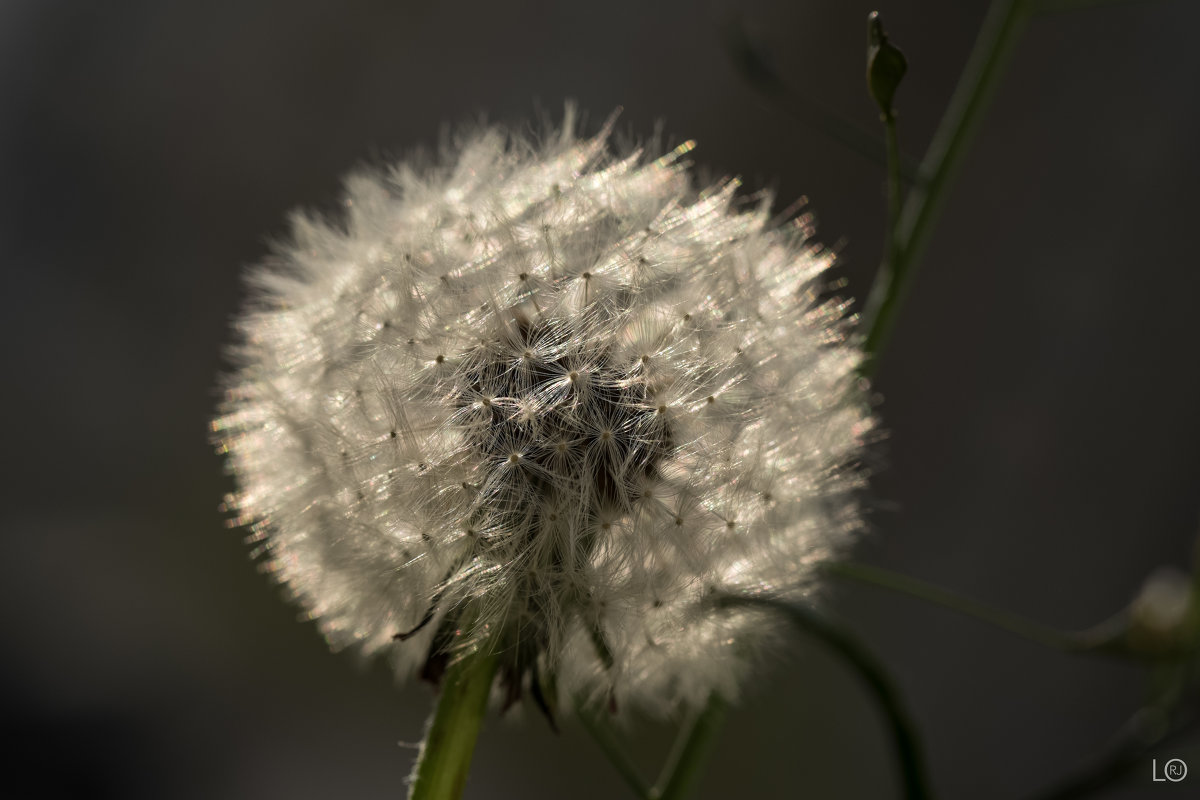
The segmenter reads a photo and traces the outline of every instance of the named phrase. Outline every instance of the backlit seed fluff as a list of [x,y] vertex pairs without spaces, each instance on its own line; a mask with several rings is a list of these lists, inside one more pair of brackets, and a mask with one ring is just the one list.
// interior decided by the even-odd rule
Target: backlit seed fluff
[[843,304],[818,299],[832,255],[808,241],[804,226],[770,227],[767,199],[746,203],[733,180],[699,192],[690,183],[685,144],[660,157],[609,153],[607,126],[596,138],[579,139],[570,109],[563,127],[536,143],[491,127],[468,134],[431,166],[400,165],[348,179],[342,220],[295,217],[290,242],[248,276],[254,296],[236,323],[238,338],[213,439],[236,477],[237,491],[226,500],[236,523],[250,526],[267,566],[317,621],[332,644],[388,653],[400,675],[438,678],[447,661],[483,648],[500,654],[497,690],[507,704],[528,695],[543,707],[584,701],[659,714],[702,703],[713,690],[732,698],[773,626],[758,612],[714,612],[705,600],[715,590],[772,590],[797,599],[812,591],[815,566],[845,546],[860,524],[854,495],[864,477],[855,460],[873,424],[854,373],[861,355],[847,339]]

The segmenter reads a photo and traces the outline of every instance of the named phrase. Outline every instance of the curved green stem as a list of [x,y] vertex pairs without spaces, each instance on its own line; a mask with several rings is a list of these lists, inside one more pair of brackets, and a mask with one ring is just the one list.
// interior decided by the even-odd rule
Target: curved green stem
[[714,692],[704,708],[691,723],[688,729],[680,734],[673,747],[658,783],[648,796],[653,800],[681,800],[689,795],[702,773],[702,768],[715,744],[728,709],[726,701]]
[[820,640],[854,669],[873,696],[887,723],[902,777],[905,799],[922,800],[932,797],[915,726],[901,699],[900,694],[881,662],[854,637],[822,615],[805,606],[768,597],[753,596],[721,595],[715,600],[720,608],[758,608],[776,611],[786,616],[793,625]]
[[888,244],[891,259],[899,256],[898,240],[895,234],[898,229],[902,206],[897,125],[895,114],[891,114],[884,119],[887,157],[887,188],[889,235]]
[[[896,116],[888,112],[883,118],[888,161],[887,178],[887,214],[884,243],[884,253],[878,274],[864,314],[869,320],[878,320],[881,305],[885,302],[886,296],[875,291],[885,282],[891,283],[896,273],[895,265],[902,263],[902,249],[900,239],[900,222],[903,205],[897,160],[898,156],[898,138]],[[869,377],[878,362],[873,350],[867,348],[867,358],[863,363],[862,374]],[[872,326],[871,333],[876,329]]]
[[863,368],[869,373],[880,355],[894,325],[896,313],[911,284],[915,265],[922,255],[950,184],[971,141],[1016,42],[1030,16],[1029,0],[995,0],[991,6],[959,83],[922,162],[917,181],[909,193],[893,235],[896,240],[896,255],[877,276],[863,313],[867,338],[864,346],[872,360]]
[[876,567],[849,562],[832,562],[821,566],[821,572],[891,590],[958,612],[1051,648],[1067,652],[1078,652],[1095,648],[1098,642],[1088,635],[1062,632],[1005,611],[993,608],[955,593],[910,577]]
[[1142,709],[1129,720],[1102,755],[1047,789],[1032,796],[1031,800],[1078,800],[1095,794],[1118,783],[1136,769],[1144,769],[1151,754],[1161,752],[1166,745],[1182,742],[1195,731],[1199,720],[1194,716],[1170,724],[1165,720],[1156,719],[1153,709]]
[[409,800],[456,800],[462,795],[497,665],[497,655],[489,653],[476,653],[462,659],[450,667],[444,677],[441,692],[422,744],[408,796]]

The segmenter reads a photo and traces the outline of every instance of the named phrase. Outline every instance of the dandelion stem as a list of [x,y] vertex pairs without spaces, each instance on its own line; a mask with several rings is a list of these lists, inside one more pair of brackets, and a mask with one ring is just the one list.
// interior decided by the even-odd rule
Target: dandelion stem
[[[1100,756],[1045,790],[1031,796],[1031,800],[1075,800],[1090,796],[1118,784],[1135,769],[1144,769],[1147,758],[1153,753],[1160,753],[1168,743],[1178,745],[1170,750],[1173,756],[1179,752],[1178,744],[1195,732],[1200,717],[1193,716],[1170,723],[1162,709],[1147,706],[1135,713]],[[1159,761],[1160,768],[1165,761]],[[1192,742],[1193,747],[1200,742]]]
[[[900,182],[898,159],[898,134],[895,114],[886,114],[883,118],[885,133],[887,160],[887,214],[884,257],[880,267],[880,276],[894,275],[893,265],[900,263],[902,258],[899,234],[899,230],[902,208],[902,189]],[[873,292],[871,298],[877,297]]]
[[682,800],[691,792],[700,777],[708,755],[714,747],[728,710],[728,703],[714,692],[709,698],[705,707],[692,721],[686,731],[681,732],[672,749],[657,785],[650,793],[651,800]]
[[1002,610],[993,608],[950,591],[907,576],[876,567],[848,562],[833,562],[822,565],[821,570],[826,573],[898,592],[969,616],[1051,648],[1067,652],[1079,652],[1096,648],[1098,641],[1085,634],[1065,633]]
[[497,661],[496,654],[478,653],[463,659],[451,666],[444,677],[441,692],[422,744],[408,798],[412,800],[456,800],[462,795],[478,735],[486,709]]
[[894,233],[895,254],[877,276],[864,310],[865,349],[871,359],[863,368],[869,375],[883,350],[893,328],[896,314],[904,299],[949,187],[976,130],[1016,42],[1030,16],[1029,0],[994,0],[955,91],[921,164],[917,181],[907,196]]
[[717,598],[718,607],[733,608],[740,607],[761,608],[782,613],[797,628],[820,640],[855,670],[874,698],[887,723],[902,776],[904,796],[908,800],[926,800],[932,796],[926,775],[918,734],[899,692],[882,663],[853,636],[825,616],[806,606],[769,597],[753,596],[723,595]]
[[579,717],[586,730],[604,752],[614,767],[638,798],[645,800],[652,797],[652,789],[620,741],[618,736],[604,720],[582,706],[579,706]]

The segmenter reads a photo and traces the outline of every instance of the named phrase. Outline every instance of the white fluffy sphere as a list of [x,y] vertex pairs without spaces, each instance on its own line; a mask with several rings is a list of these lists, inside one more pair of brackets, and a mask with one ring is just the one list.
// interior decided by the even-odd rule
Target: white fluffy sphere
[[733,181],[696,193],[684,161],[690,142],[655,160],[608,154],[608,132],[580,141],[570,112],[560,132],[537,144],[492,128],[470,134],[437,166],[356,175],[347,181],[345,219],[335,222],[296,217],[291,241],[249,275],[255,295],[236,323],[240,338],[213,440],[228,457],[239,488],[227,504],[262,544],[266,564],[319,623],[333,645],[388,652],[402,676],[419,671],[436,680],[447,660],[486,647],[500,654],[499,684],[511,702],[527,691],[641,707],[654,713],[702,703],[712,690],[734,696],[753,652],[771,628],[751,612],[712,614],[702,601],[712,590],[771,590],[796,598],[810,591],[814,566],[847,542],[860,523],[854,492],[864,477],[855,460],[872,423],[854,372],[862,356],[846,338],[843,305],[817,300],[831,254],[808,242],[804,227],[770,228],[766,200],[746,206]]

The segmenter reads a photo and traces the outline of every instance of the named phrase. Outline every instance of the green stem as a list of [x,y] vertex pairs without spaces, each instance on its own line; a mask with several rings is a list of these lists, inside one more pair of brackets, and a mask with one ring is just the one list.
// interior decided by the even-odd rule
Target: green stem
[[969,616],[1051,648],[1067,652],[1078,652],[1095,648],[1096,644],[1089,636],[1062,632],[999,609],[995,609],[955,593],[910,577],[876,567],[848,562],[833,562],[822,565],[821,570],[826,573],[898,592]]
[[456,800],[462,795],[479,731],[481,727],[497,665],[497,655],[490,653],[476,653],[463,658],[449,668],[443,679],[442,689],[423,741],[408,796],[409,800]]
[[889,114],[884,118],[887,159],[888,243],[889,258],[893,260],[899,257],[899,243],[896,234],[898,230],[902,206],[897,125],[895,114]]
[[[864,312],[864,318],[871,320],[880,320],[880,310],[889,295],[880,288],[891,284],[896,273],[896,265],[902,263],[902,257],[899,232],[902,204],[898,159],[898,138],[895,114],[887,113],[882,118],[884,124],[887,156],[887,217],[885,226],[884,253],[873,289]],[[863,363],[863,374],[869,377],[878,361],[868,349],[869,358]]]
[[690,793],[701,775],[703,766],[715,744],[727,713],[728,704],[714,692],[709,698],[705,708],[698,714],[686,731],[681,733],[677,739],[657,785],[650,793],[651,800],[682,800]]
[[597,743],[629,787],[639,799],[652,798],[652,789],[610,726],[581,704],[577,706],[580,720],[587,731]]
[[[1042,792],[1033,795],[1034,800],[1077,800],[1093,795],[1118,784],[1134,770],[1143,770],[1151,754],[1163,752],[1166,745],[1179,743],[1195,731],[1198,719],[1194,716],[1171,725],[1157,718],[1162,712],[1157,709],[1143,709],[1132,717],[1101,756]],[[1165,759],[1159,761],[1160,769]],[[1172,754],[1178,751],[1173,748]]]
[[932,796],[927,779],[917,732],[910,716],[904,706],[898,688],[893,684],[883,664],[855,638],[825,617],[806,606],[767,597],[723,595],[717,598],[718,606],[727,608],[746,607],[772,610],[784,614],[793,625],[820,640],[855,670],[874,698],[886,720],[902,775],[904,797],[910,800],[923,800]]
[[971,141],[1015,44],[1029,17],[1028,0],[995,0],[990,8],[958,85],[922,162],[917,182],[909,192],[895,232],[897,255],[877,277],[864,310],[864,325],[867,332],[865,348],[872,360],[864,369],[870,373],[895,324],[895,316],[911,284],[915,265],[920,260],[950,184]]

